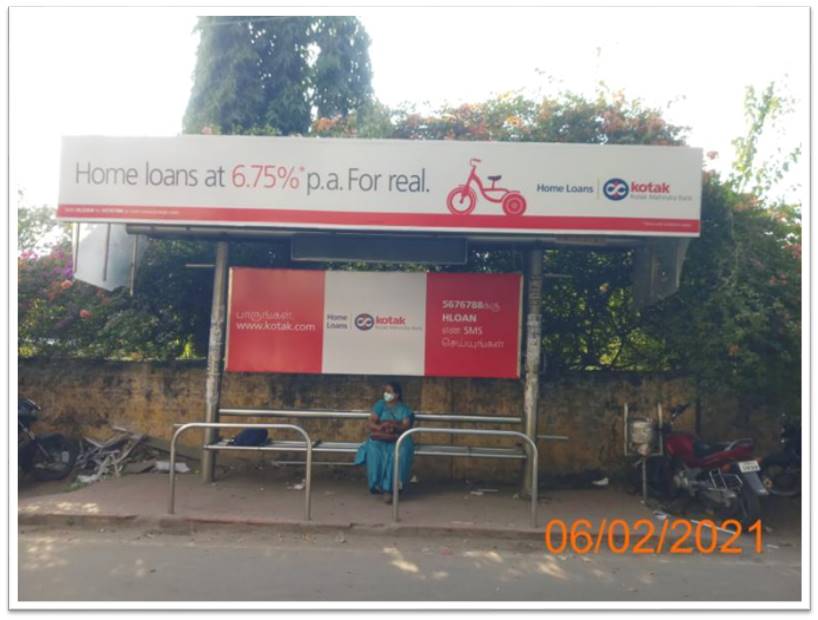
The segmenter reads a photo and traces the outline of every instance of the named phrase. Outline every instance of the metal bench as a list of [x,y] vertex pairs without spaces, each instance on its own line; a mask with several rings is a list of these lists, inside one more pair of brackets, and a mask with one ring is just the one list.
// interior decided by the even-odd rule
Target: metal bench
[[[305,520],[311,520],[311,476],[313,461],[312,454],[322,448],[321,442],[313,441],[304,429],[293,424],[249,423],[189,423],[174,425],[176,429],[171,440],[169,477],[170,481],[169,514],[174,514],[175,508],[176,449],[177,441],[181,434],[190,429],[218,429],[222,428],[239,429],[251,428],[272,430],[283,429],[295,431],[302,435],[303,441],[280,440],[254,446],[237,446],[226,440],[204,445],[204,450],[294,451],[306,451],[305,472]],[[393,491],[393,521],[398,522],[399,460],[397,456],[401,445],[406,438],[417,433],[467,434],[517,437],[528,443],[531,451],[530,461],[533,485],[531,496],[531,519],[532,527],[537,528],[537,479],[538,451],[534,442],[521,432],[515,431],[421,427],[415,427],[401,434],[394,446]],[[469,446],[458,447],[452,446],[427,446],[425,454],[452,456],[471,455],[476,453],[476,449]],[[348,442],[329,442],[341,445],[336,447],[322,446],[332,451],[355,452],[360,444]],[[501,448],[489,449],[489,454],[495,454]],[[440,452],[439,448],[451,448]],[[523,453],[523,458],[528,458],[527,454]]]
[[[415,445],[414,455],[419,456],[436,456],[486,458],[498,458],[524,460],[528,457],[526,451],[522,446],[497,448],[477,446],[442,444],[426,444],[420,443]],[[367,420],[371,414],[369,411],[310,410],[254,409],[242,409],[226,408],[219,410],[219,415],[229,417],[271,417],[305,419],[317,419],[322,418]],[[416,423],[415,428],[430,428],[417,423],[428,422],[448,422],[494,424],[522,424],[522,419],[518,417],[440,414],[417,413],[415,417]],[[355,453],[363,440],[355,442],[317,440],[312,447],[314,453]],[[259,449],[284,452],[303,452],[303,443],[272,440]],[[568,437],[540,435],[539,438],[563,440]],[[226,447],[229,440],[221,440],[212,446]],[[319,460],[314,464],[322,464]]]
[[[416,444],[414,452],[415,456],[437,456],[491,458],[506,458],[524,460],[528,457],[523,448],[496,448],[465,446],[458,446],[447,444],[436,445],[432,444]],[[235,446],[230,443],[232,439],[226,438],[209,445],[205,445],[203,449],[214,450],[254,450],[286,452],[304,452],[304,442],[281,440],[269,440],[264,444],[256,446]],[[328,441],[317,440],[312,443],[312,453],[355,453],[363,441],[354,442]],[[425,429],[426,427],[414,427]],[[316,465],[322,462],[316,461]]]
[[[264,444],[253,446],[237,446],[228,438],[202,445],[203,450],[216,451],[245,451],[306,452],[306,461],[300,462],[306,466],[305,483],[305,519],[310,520],[311,484],[311,470],[316,461],[311,457],[316,453],[355,454],[363,440],[354,442],[313,440],[304,429],[295,424],[263,423],[240,423],[198,423],[176,424],[171,446],[169,514],[173,514],[175,498],[175,465],[176,441],[183,432],[191,428],[208,429],[230,428],[234,429],[255,428],[292,430],[301,434],[304,439],[300,441],[277,439],[270,439]],[[532,527],[537,527],[537,477],[538,453],[535,441],[520,431],[489,429],[455,429],[416,425],[401,435],[394,447],[396,454],[403,440],[410,435],[421,433],[432,433],[453,435],[477,435],[516,438],[527,444],[528,451],[522,444],[512,447],[492,447],[445,444],[415,444],[414,456],[428,456],[490,458],[525,460],[530,458],[532,470],[531,517]],[[219,409],[220,416],[247,417],[315,418],[341,418],[367,420],[371,413],[367,411]],[[414,416],[416,421],[511,424],[523,422],[520,417],[479,416],[419,413]],[[398,459],[395,458],[394,476],[393,521],[398,522]],[[538,435],[539,439],[568,440],[566,436]]]

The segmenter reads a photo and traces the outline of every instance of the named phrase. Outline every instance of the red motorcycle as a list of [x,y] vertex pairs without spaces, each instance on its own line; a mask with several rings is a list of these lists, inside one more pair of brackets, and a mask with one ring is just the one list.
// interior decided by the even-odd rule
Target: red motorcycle
[[754,444],[752,439],[740,439],[728,442],[706,443],[691,433],[673,430],[672,422],[688,409],[689,403],[671,409],[671,422],[663,425],[659,430],[662,444],[660,455],[649,458],[647,462],[649,486],[655,495],[671,500],[687,494],[690,499],[697,499],[707,506],[714,509],[725,518],[736,518],[746,529],[761,517],[760,497],[769,495],[759,476],[760,466],[757,459],[753,456]]

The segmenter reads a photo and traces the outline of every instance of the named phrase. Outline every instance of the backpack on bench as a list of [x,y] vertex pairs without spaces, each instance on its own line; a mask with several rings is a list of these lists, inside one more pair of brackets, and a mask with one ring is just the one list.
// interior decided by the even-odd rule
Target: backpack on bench
[[268,440],[268,429],[246,428],[234,437],[232,441],[232,445],[241,446],[257,446],[264,445]]

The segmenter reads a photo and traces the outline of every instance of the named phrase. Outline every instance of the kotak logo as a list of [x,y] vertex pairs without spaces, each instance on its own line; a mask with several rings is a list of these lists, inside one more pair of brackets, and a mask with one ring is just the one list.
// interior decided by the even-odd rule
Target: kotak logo
[[629,193],[629,190],[627,182],[618,178],[614,178],[605,182],[603,189],[604,196],[613,201],[619,201],[627,197]]
[[631,184],[631,192],[640,193],[659,193],[666,194],[670,193],[670,185],[667,183],[642,183],[640,184],[635,182]]
[[369,314],[363,313],[356,316],[354,322],[355,326],[360,330],[366,331],[372,329],[375,325],[384,326],[405,326],[407,323],[406,317],[402,316],[378,316],[374,317]]
[[607,181],[603,187],[603,192],[606,197],[613,201],[619,201],[625,198],[631,193],[638,194],[646,193],[659,194],[669,194],[671,190],[669,183],[643,183],[631,182],[629,187],[627,182],[622,179],[614,178]]
[[357,328],[364,331],[372,329],[375,323],[375,318],[368,314],[360,314],[355,317],[354,323]]

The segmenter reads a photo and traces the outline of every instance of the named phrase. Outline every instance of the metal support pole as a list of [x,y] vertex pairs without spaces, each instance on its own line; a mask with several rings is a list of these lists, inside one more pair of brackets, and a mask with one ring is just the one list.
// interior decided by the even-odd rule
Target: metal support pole
[[624,405],[624,419],[623,426],[624,448],[624,453],[627,457],[629,453],[629,432],[628,423],[629,411],[629,407],[626,402]]
[[106,236],[104,258],[103,273],[102,278],[103,282],[107,280],[109,258],[110,250],[110,245],[111,225],[109,222],[106,226]]
[[76,222],[73,225],[72,233],[73,235],[72,243],[73,257],[72,272],[76,273],[78,265],[79,246],[80,240],[80,223]]
[[[222,365],[222,352],[226,311],[226,301],[228,254],[228,242],[219,240],[216,244],[216,259],[214,273],[214,278],[208,351],[205,403],[205,423],[218,423],[218,411],[220,396]],[[208,483],[213,481],[216,460],[214,452],[203,449],[202,454],[202,481]],[[205,429],[205,438],[204,445],[215,443],[217,436],[217,430],[211,427]]]
[[134,235],[133,237],[131,261],[129,272],[129,295],[133,298],[134,291],[136,270],[136,266],[138,251],[138,235]]
[[641,461],[642,469],[642,503],[647,505],[647,457],[642,457]]
[[[539,386],[539,372],[541,360],[542,338],[541,323],[543,264],[543,253],[541,249],[531,249],[529,253],[529,260],[526,291],[527,301],[526,305],[527,311],[527,331],[525,365],[524,408],[524,433],[532,441],[536,441]],[[530,469],[526,468],[524,473],[521,495],[528,496],[535,492]]]

